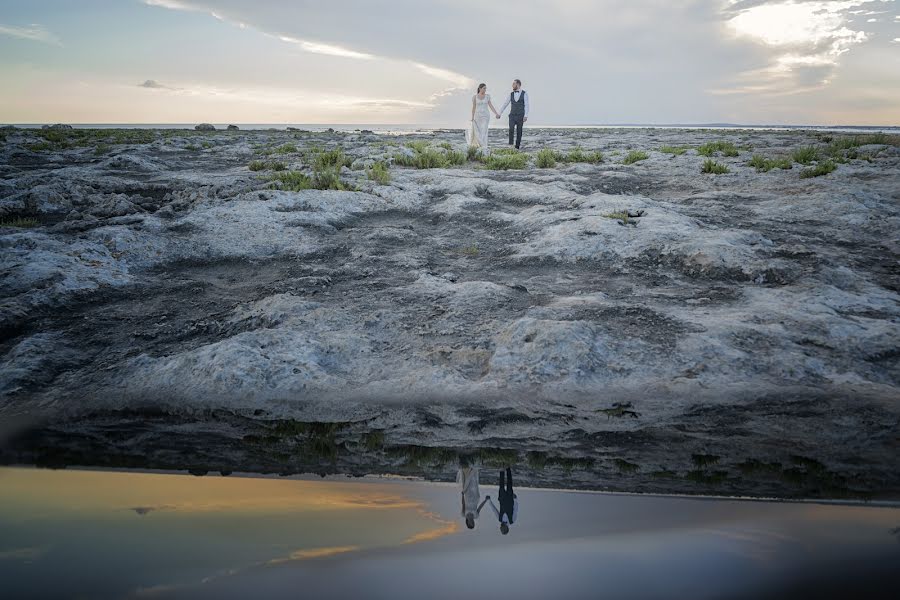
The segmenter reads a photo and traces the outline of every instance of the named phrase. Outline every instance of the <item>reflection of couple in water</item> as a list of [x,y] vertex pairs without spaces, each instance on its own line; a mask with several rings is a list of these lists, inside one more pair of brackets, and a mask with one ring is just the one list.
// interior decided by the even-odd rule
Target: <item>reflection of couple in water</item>
[[489,503],[500,525],[501,532],[505,535],[509,533],[509,526],[517,522],[518,512],[518,502],[517,495],[513,492],[512,473],[509,467],[500,472],[498,499],[499,510],[488,495],[479,505],[480,496],[479,483],[479,466],[471,465],[462,459],[457,475],[456,483],[460,486],[461,494],[461,515],[465,520],[468,529],[474,529],[476,521],[485,503]]

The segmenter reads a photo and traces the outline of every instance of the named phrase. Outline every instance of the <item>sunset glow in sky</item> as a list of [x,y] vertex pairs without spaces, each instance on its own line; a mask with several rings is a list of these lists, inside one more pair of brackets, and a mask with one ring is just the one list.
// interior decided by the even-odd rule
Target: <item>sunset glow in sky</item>
[[466,118],[467,101],[480,81],[496,96],[507,93],[510,81],[517,76],[531,93],[532,124],[673,123],[824,124],[900,125],[900,8],[895,0],[600,0],[391,1],[337,0],[332,2],[259,0],[5,0],[0,8],[0,123],[149,123],[427,123],[457,125]]

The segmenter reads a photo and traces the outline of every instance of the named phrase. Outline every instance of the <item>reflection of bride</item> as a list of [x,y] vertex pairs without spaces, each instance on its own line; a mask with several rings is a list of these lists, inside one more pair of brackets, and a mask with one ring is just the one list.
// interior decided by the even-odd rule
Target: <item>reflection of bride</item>
[[479,148],[485,154],[489,153],[488,142],[488,132],[490,121],[490,116],[491,110],[499,119],[499,115],[491,102],[491,97],[486,92],[486,84],[482,83],[477,87],[477,93],[473,96],[472,105],[472,119],[470,125],[466,131],[466,139],[467,145],[471,148]]

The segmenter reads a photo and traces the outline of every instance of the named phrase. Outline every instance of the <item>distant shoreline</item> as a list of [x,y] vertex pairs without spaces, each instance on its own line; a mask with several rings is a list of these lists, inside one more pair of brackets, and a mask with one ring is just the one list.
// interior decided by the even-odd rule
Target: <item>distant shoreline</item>
[[[864,131],[900,132],[900,125],[885,126],[881,125],[793,125],[712,123],[706,124],[654,124],[624,123],[618,124],[530,125],[534,129],[695,129],[746,130],[775,130]],[[302,130],[319,132],[331,129],[341,132],[356,132],[367,130],[377,133],[408,132],[425,132],[437,130],[461,130],[463,126],[454,126],[447,124],[293,124],[289,123],[255,124],[233,123],[243,131],[286,130],[290,127]],[[196,123],[68,123],[73,127],[79,129],[188,129],[193,130]],[[18,123],[5,125],[26,129],[41,128],[45,123]],[[216,130],[225,130],[229,123],[215,123]]]

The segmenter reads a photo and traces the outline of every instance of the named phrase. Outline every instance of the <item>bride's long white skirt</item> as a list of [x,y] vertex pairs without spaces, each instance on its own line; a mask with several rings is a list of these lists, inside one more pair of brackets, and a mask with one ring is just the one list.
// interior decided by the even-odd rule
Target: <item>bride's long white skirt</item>
[[467,144],[470,147],[480,148],[485,155],[489,152],[488,143],[488,133],[490,121],[490,114],[484,117],[476,115],[475,119],[470,124],[466,131],[465,135]]

